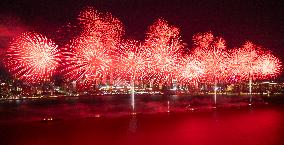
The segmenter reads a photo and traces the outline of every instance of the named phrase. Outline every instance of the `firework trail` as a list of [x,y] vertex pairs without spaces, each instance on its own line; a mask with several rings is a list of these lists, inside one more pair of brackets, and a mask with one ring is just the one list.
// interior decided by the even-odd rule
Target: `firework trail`
[[199,33],[193,36],[193,40],[195,45],[195,49],[193,51],[193,55],[196,56],[201,63],[202,66],[204,66],[204,74],[200,80],[205,82],[214,83],[214,102],[216,105],[217,91],[217,83],[222,81],[226,81],[228,76],[229,76],[230,72],[228,71],[229,69],[230,60],[229,59],[230,57],[227,50],[226,51],[225,40],[222,38],[214,37],[214,36],[211,32],[207,32],[205,33]]
[[54,74],[59,63],[60,59],[60,54],[54,42],[42,35],[36,33],[28,32],[21,35],[13,40],[10,46],[7,50],[6,55],[4,62],[8,70],[15,78],[23,80],[30,83],[38,83],[44,81],[50,81],[50,79]]
[[146,60],[145,60],[143,51],[139,50],[141,49],[141,43],[137,42],[139,41],[131,40],[126,40],[125,42],[121,43],[121,52],[122,52],[119,57],[118,69],[117,68],[119,76],[125,79],[130,81],[131,89],[131,101],[132,111],[135,112],[135,84],[136,80],[138,80],[143,81],[143,77],[145,76],[147,68],[146,69],[147,64]]

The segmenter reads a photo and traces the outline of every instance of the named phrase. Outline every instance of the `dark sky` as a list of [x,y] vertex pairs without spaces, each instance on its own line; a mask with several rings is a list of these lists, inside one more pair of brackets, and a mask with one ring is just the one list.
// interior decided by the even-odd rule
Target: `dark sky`
[[122,21],[126,28],[126,36],[129,37],[142,40],[147,27],[153,23],[156,19],[161,17],[169,21],[169,23],[180,27],[183,41],[191,45],[191,41],[192,35],[198,32],[212,31],[215,35],[224,37],[229,47],[238,47],[248,39],[262,46],[271,50],[284,61],[284,3],[280,0],[276,1],[270,0],[211,0],[144,0],[49,0],[0,0],[0,48],[7,48],[8,41],[18,33],[29,30],[34,30],[42,33],[46,35],[54,35],[55,31],[67,23],[74,20],[82,8],[86,6],[93,6],[102,12],[109,12]]

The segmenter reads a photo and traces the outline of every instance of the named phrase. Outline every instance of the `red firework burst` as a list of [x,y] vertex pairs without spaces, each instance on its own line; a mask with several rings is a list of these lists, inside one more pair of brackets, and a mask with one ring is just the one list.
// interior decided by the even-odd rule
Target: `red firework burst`
[[118,73],[120,77],[125,79],[128,80],[132,79],[135,80],[145,80],[146,76],[147,78],[148,65],[149,61],[147,61],[147,59],[145,51],[142,51],[141,48],[141,43],[137,41],[133,40],[126,40],[125,42],[121,43],[121,53],[118,58],[119,62],[118,60],[117,71],[118,69],[117,75]]
[[214,38],[213,34],[211,32],[207,32],[205,33],[199,33],[194,35],[193,37],[193,41],[196,47],[197,46],[201,48],[208,48],[211,43],[213,42]]
[[66,47],[64,51],[64,58],[63,65],[65,68],[63,71],[66,78],[77,81],[83,81],[88,84],[98,80],[105,82],[107,77],[112,75],[113,67],[113,58],[115,51],[118,46],[120,42],[121,36],[123,32],[123,26],[120,21],[109,14],[103,14],[98,12],[91,7],[88,7],[80,13],[78,20],[79,19],[83,27],[83,31],[78,37],[71,41],[71,44]]
[[66,77],[71,80],[76,81],[83,81],[87,83],[89,83],[97,80],[102,78],[106,74],[108,73],[110,69],[110,65],[112,64],[112,60],[111,56],[107,53],[107,51],[96,38],[84,36],[76,38],[72,41],[71,45],[69,45],[65,48],[63,53],[64,55],[63,62],[63,66],[66,68],[63,70],[65,77]]
[[235,80],[236,81],[244,80],[248,80],[250,76],[251,76],[257,72],[256,67],[257,61],[262,51],[258,49],[250,42],[246,42],[242,47],[238,49],[234,49],[232,52],[231,66],[232,76]]
[[262,78],[266,78],[275,77],[279,75],[281,71],[282,67],[281,62],[278,58],[272,55],[271,52],[266,52],[266,53],[260,56],[258,60],[257,67],[259,70],[259,74],[260,74]]
[[189,55],[188,55],[183,58],[182,59],[180,63],[178,80],[179,82],[186,83],[199,82],[200,80],[203,76],[205,72],[205,66],[204,66],[202,61],[201,61],[195,56],[191,54]]
[[232,76],[236,79],[235,81],[243,80],[247,80],[251,77],[254,79],[262,79],[267,78],[273,76],[275,76],[280,73],[281,68],[281,64],[278,58],[277,58],[270,53],[272,52],[266,51],[260,47],[250,42],[246,42],[242,47],[238,49],[234,49],[232,53],[231,66],[231,70],[233,74]]
[[49,39],[44,36],[35,33],[27,32],[14,39],[11,44],[6,53],[5,64],[11,74],[16,78],[32,83],[37,83],[43,81],[49,81],[51,76],[55,73],[57,67],[60,60],[60,55],[57,49],[57,45]]
[[162,19],[158,19],[151,27],[150,25],[144,45],[144,49],[147,53],[147,58],[151,61],[149,65],[149,72],[150,78],[157,82],[165,83],[166,82],[170,82],[173,78],[177,77],[179,61],[181,58],[181,51],[184,46],[180,39],[179,29],[173,26],[170,26],[166,21]]
[[199,33],[195,35],[194,34],[193,41],[194,39],[195,48],[193,52],[192,53],[197,59],[201,64],[199,65],[204,67],[204,71],[201,80],[207,82],[222,81],[226,81],[226,79],[229,75],[230,74],[229,69],[230,60],[229,59],[230,57],[226,49],[225,42],[225,40],[221,38],[214,37],[212,33],[208,32],[209,33]]
[[82,25],[83,27],[83,35],[87,35],[95,37],[101,41],[104,46],[105,47],[110,50],[114,50],[119,47],[118,46],[121,39],[121,37],[124,33],[124,27],[121,21],[118,19],[114,17],[109,13],[104,14],[99,12],[92,7],[87,7],[80,13],[78,19]]

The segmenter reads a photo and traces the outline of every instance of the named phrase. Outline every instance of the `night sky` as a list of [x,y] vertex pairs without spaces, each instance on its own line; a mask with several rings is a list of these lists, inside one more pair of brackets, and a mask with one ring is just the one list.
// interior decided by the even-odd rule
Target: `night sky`
[[14,1],[0,0],[0,48],[2,52],[8,45],[10,40],[21,32],[30,31],[35,31],[51,37],[58,35],[58,29],[70,22],[74,21],[81,9],[87,6],[92,6],[102,12],[109,12],[120,19],[125,26],[126,32],[126,37],[143,40],[145,35],[146,29],[158,18],[164,18],[170,23],[180,28],[182,33],[182,40],[189,45],[191,49],[191,39],[194,33],[201,32],[211,31],[217,36],[223,37],[227,42],[228,48],[236,47],[240,47],[246,40],[250,40],[255,43],[269,49],[284,62],[284,2],[269,0],[266,1],[262,0],[214,0],[210,1],[206,0],[119,0],[27,0],[16,0]]

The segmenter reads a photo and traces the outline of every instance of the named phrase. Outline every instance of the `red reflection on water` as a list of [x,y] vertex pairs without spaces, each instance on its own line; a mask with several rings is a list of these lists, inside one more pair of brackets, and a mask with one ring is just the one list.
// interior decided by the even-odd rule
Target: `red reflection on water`
[[236,145],[243,144],[247,144],[251,145],[257,144],[261,145],[265,144],[269,144],[269,145],[278,143],[279,134],[278,130],[279,126],[283,124],[280,120],[281,116],[277,112],[268,110],[260,112],[256,111],[238,113],[230,112],[234,115],[229,115],[221,113],[215,112],[212,118],[208,120],[202,119],[193,119],[188,122],[185,121],[179,125],[176,125],[180,128],[175,130],[172,134],[179,135],[175,137],[179,139],[174,142],[181,141],[180,144],[186,143],[187,144],[227,144],[231,145],[236,144]]
[[83,119],[45,123],[37,123],[33,122],[13,125],[0,126],[1,132],[1,139],[5,144],[34,145],[59,145],[64,144],[77,145],[81,144],[92,145],[94,144],[99,145],[103,144],[108,145],[118,144],[125,145],[186,145],[238,145],[242,144],[251,145],[269,145],[284,144],[284,132],[283,123],[284,125],[283,109],[269,109],[249,110],[221,111],[200,113],[166,114],[145,115],[133,117],[103,118],[89,119]]

